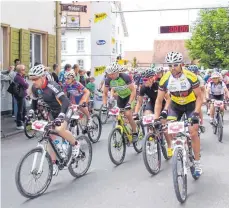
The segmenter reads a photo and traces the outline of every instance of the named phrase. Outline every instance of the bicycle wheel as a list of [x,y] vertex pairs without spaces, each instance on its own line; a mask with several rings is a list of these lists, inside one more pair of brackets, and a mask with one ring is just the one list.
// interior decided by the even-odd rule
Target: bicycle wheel
[[[38,173],[40,163],[37,161],[38,155],[39,153],[43,154],[43,149],[39,148],[35,148],[35,149],[30,150],[20,161],[16,169],[15,178],[15,180],[17,188],[21,195],[30,199],[35,198],[43,194],[47,189],[52,179],[53,170],[53,166],[51,158],[49,154],[47,152],[44,158],[45,159],[47,160],[48,169],[48,173],[45,181],[43,185],[42,186],[40,182],[38,186],[39,188],[40,189],[34,192],[31,191],[35,189],[34,188],[30,191],[25,188],[29,186],[24,186],[21,173],[22,173],[22,168],[27,158],[33,154],[35,154],[32,161],[30,161],[29,165],[29,169],[26,173],[24,181],[28,181],[28,173],[32,175],[31,179],[35,179],[34,180],[37,184],[38,182],[44,173],[44,162],[43,165],[42,172]],[[36,158],[36,160],[34,164],[37,165],[33,170],[31,173],[31,168],[33,163]]]
[[79,122],[79,126],[81,130],[82,134],[83,134],[87,133],[87,129],[88,119],[87,115],[80,111],[79,110],[79,115],[80,117]]
[[91,127],[88,127],[88,136],[91,142],[94,143],[98,142],[100,138],[102,129],[102,126],[100,118],[97,114],[93,114],[92,117],[92,123],[93,123]]
[[[151,133],[147,134],[149,135],[146,135],[143,146],[143,160],[146,168],[150,174],[156,175],[160,171],[161,165],[161,155],[160,146],[159,142],[155,139]],[[153,158],[154,158],[151,162],[150,160],[151,156]]]
[[99,116],[102,124],[105,124],[107,122],[108,118],[108,112],[109,114],[108,109],[105,110],[103,105],[102,105],[99,111]]
[[87,136],[83,135],[82,135],[78,137],[77,140],[80,144],[80,152],[78,157],[73,159],[71,163],[68,168],[69,171],[72,176],[77,178],[81,177],[86,174],[88,170],[90,167],[92,159],[92,146],[90,141]]
[[[180,203],[184,203],[186,201],[187,195],[187,174],[184,174],[184,169],[185,165],[183,159],[183,154],[182,149],[177,147],[175,150],[173,157],[172,172],[173,170],[173,180],[174,188],[176,195],[177,198]],[[179,182],[178,178],[181,178],[182,186]],[[180,168],[181,170],[178,169]]]
[[165,139],[163,134],[161,134],[160,143],[161,141],[161,149],[163,156],[165,160],[169,160],[170,158],[169,156],[168,158],[167,151],[167,143]]
[[141,153],[142,152],[142,148],[143,144],[142,144],[145,134],[145,132],[143,124],[139,121],[137,121],[136,124],[137,124],[138,134],[138,141],[134,143],[133,142],[133,146],[135,150],[137,153]]
[[24,123],[24,132],[26,136],[26,137],[30,139],[35,137],[36,133],[36,131],[32,129],[32,121],[27,119],[26,119]]
[[218,120],[217,131],[218,141],[221,142],[222,142],[223,134],[223,119],[221,113],[219,113],[218,116]]
[[[126,145],[124,141],[123,136],[119,128],[114,128],[111,132],[108,138],[108,150],[109,156],[112,162],[116,165],[120,165],[124,160],[126,152]],[[114,153],[112,153],[112,148],[113,148],[119,152],[121,154],[117,157],[119,158],[115,158]],[[111,142],[114,141],[114,143]]]

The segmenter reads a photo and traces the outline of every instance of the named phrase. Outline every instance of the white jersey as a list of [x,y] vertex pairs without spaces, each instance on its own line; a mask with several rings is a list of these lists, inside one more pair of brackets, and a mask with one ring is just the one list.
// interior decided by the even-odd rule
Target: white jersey
[[219,82],[216,86],[213,82],[209,82],[208,85],[209,90],[210,88],[210,94],[213,95],[223,95],[226,88],[226,86],[224,82]]

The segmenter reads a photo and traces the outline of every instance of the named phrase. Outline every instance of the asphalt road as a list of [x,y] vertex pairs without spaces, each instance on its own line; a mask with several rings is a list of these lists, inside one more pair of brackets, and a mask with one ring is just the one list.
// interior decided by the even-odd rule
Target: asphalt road
[[36,139],[29,140],[22,134],[2,140],[2,161],[1,176],[2,198],[1,202],[3,208],[16,208],[21,207],[28,208],[51,208],[75,208],[77,207],[88,208],[150,208],[154,207],[167,208],[186,207],[187,208],[229,208],[229,121],[229,113],[227,112],[225,116],[224,136],[223,143],[219,143],[213,134],[212,129],[205,119],[206,133],[202,135],[201,142],[202,156],[203,174],[198,181],[194,181],[190,174],[188,178],[188,199],[184,205],[180,205],[175,196],[173,186],[171,166],[171,161],[162,160],[162,167],[160,173],[155,176],[151,176],[147,171],[143,163],[142,154],[136,154],[133,148],[127,148],[127,154],[124,163],[118,167],[113,166],[109,158],[107,148],[107,138],[111,128],[110,124],[104,125],[101,139],[99,143],[93,145],[93,160],[87,175],[79,179],[74,179],[67,170],[61,171],[57,177],[53,177],[51,184],[45,194],[34,200],[28,200],[20,195],[16,188],[15,181],[15,169],[20,158],[30,149],[36,146]]

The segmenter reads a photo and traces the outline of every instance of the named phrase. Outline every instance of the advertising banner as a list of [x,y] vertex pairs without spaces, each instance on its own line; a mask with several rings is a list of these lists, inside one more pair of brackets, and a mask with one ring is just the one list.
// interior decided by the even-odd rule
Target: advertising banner
[[97,13],[99,14],[94,14],[94,23],[100,22],[100,21],[104,20],[107,16],[107,14],[105,13]]

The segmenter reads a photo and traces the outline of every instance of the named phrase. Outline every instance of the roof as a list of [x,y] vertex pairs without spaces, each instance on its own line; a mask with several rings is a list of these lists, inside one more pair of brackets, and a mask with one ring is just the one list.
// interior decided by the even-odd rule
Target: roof
[[135,56],[137,60],[137,63],[142,64],[152,64],[153,60],[153,51],[125,51],[124,55],[124,59],[127,60],[131,61],[132,62],[134,58]]
[[173,51],[182,53],[184,59],[184,63],[190,63],[191,61],[189,57],[188,56],[188,52],[186,48],[185,47],[185,40],[156,40],[154,41],[153,54],[153,62],[157,64],[161,64],[165,62],[165,57],[167,53]]

